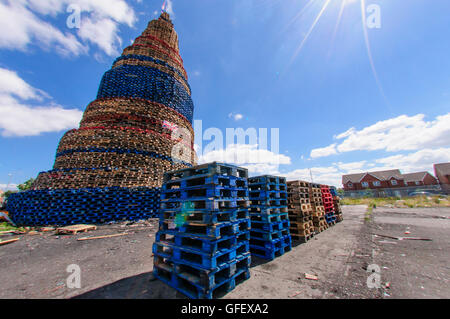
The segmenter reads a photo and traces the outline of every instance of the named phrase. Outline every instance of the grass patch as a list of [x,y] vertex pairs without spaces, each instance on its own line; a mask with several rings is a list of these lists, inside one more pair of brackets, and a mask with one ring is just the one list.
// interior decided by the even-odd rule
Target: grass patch
[[413,208],[436,207],[450,207],[450,200],[449,196],[417,196],[415,197],[409,197],[402,199],[397,197],[381,198],[372,198],[368,197],[358,198],[346,198],[342,199],[341,204],[344,205],[366,205],[370,207],[375,208],[378,206],[390,206],[398,208]]
[[371,220],[371,216],[373,212],[373,208],[375,207],[369,205],[365,214],[365,221],[368,222]]
[[2,222],[1,224],[0,222],[0,232],[5,231],[19,231],[23,232],[26,230],[22,227],[15,227],[6,222]]

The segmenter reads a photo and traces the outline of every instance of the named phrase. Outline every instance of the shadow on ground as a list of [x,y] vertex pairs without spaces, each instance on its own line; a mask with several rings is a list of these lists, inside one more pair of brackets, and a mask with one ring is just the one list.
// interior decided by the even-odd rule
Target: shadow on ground
[[[71,299],[187,299],[184,295],[161,281],[154,278],[152,271],[134,276],[122,279],[112,283],[84,293],[74,297]],[[252,256],[251,268],[270,263],[271,261]]]
[[158,280],[153,280],[153,276],[151,272],[149,272],[123,279],[93,290],[74,297],[71,299],[185,299],[186,297],[162,282]]

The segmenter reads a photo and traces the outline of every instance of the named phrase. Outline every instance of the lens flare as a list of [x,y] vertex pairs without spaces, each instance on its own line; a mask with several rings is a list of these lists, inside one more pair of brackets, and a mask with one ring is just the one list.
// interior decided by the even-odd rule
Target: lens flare
[[292,57],[291,62],[292,63],[298,55],[302,49],[304,45],[308,39],[310,35],[313,30],[331,1],[332,0],[327,0],[318,14],[315,19],[313,23],[310,28]]
[[372,71],[377,84],[379,90],[381,94],[385,100],[387,104],[388,105],[390,104],[389,103],[382,86],[378,76],[377,69],[376,71],[374,60],[372,54],[371,47],[367,30],[366,20],[366,9],[365,0],[360,0],[361,5],[362,19],[363,29],[365,42],[368,56]]

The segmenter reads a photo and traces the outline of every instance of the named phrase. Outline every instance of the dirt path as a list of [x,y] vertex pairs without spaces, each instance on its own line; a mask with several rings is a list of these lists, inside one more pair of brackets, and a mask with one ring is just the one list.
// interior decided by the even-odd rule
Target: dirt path
[[[246,283],[239,286],[225,298],[274,298],[279,299],[294,298],[298,299],[311,298],[328,298],[332,292],[325,283],[343,275],[348,261],[356,249],[358,236],[364,221],[365,206],[346,206],[344,212],[344,221],[318,235],[311,241],[294,247],[292,251],[270,262],[261,264],[252,268],[252,276]],[[316,275],[319,279],[318,281],[304,279],[304,273]]]

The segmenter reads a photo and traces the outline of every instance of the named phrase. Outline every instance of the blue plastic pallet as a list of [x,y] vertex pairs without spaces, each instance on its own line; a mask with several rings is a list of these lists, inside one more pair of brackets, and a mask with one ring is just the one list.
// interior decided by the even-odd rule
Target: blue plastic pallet
[[193,103],[191,97],[182,84],[177,81],[174,77],[163,72],[155,68],[141,66],[127,65],[122,65],[112,69],[105,73],[101,81],[98,92],[97,99],[120,97],[140,98],[159,103],[171,108],[181,114],[191,123],[193,115]]
[[159,231],[161,231],[174,234],[175,235],[179,233],[184,233],[190,236],[201,238],[214,239],[235,235],[241,232],[245,232],[251,228],[250,220],[243,219],[245,220],[234,222],[226,222],[213,225],[208,225],[186,224],[179,226],[173,225],[166,221],[160,221]]
[[161,242],[157,243],[154,243],[153,250],[154,255],[170,259],[175,263],[180,263],[194,267],[198,267],[204,269],[215,269],[231,262],[236,258],[236,247],[229,249],[223,249],[213,255],[198,251],[199,250],[192,250],[186,247],[180,247],[173,245],[167,245]]
[[246,188],[226,187],[219,186],[213,185],[207,185],[210,187],[201,186],[182,188],[176,189],[164,190],[161,195],[161,200],[174,199],[188,200],[198,198],[220,198],[224,199],[228,198],[232,199],[243,198],[249,198],[249,193]]
[[269,241],[281,238],[290,234],[289,230],[288,228],[283,230],[271,232],[262,231],[260,230],[252,229],[250,233],[251,238],[260,239]]
[[171,198],[167,199],[161,200],[161,210],[194,210],[213,211],[228,210],[236,208],[245,208],[249,207],[250,203],[247,198],[193,198],[188,199],[190,200],[176,199]]
[[288,213],[288,207],[286,206],[276,206],[256,205],[250,205],[250,206],[249,210],[251,214],[256,214],[254,213],[260,214],[271,215],[275,214]]
[[267,199],[261,199],[251,200],[251,202],[250,206],[253,207],[258,207],[262,208],[267,207],[275,207],[273,206],[287,207],[287,199],[270,199],[265,198]]
[[223,222],[233,222],[238,221],[244,219],[250,219],[248,209],[244,208],[238,208],[224,211],[198,211],[190,210],[178,211],[164,210],[160,211],[159,218],[162,220],[173,220],[176,225],[183,224],[187,222],[191,223],[210,224],[215,224]]
[[290,220],[286,219],[282,221],[271,222],[273,223],[261,222],[252,220],[251,223],[251,229],[254,231],[259,230],[269,232],[282,231],[280,230],[288,229],[290,226]]
[[287,252],[292,250],[292,246],[293,245],[289,244],[288,245],[282,246],[273,250],[268,250],[255,246],[251,246],[251,252],[252,256],[254,256],[267,260],[272,260],[283,255]]
[[250,272],[247,268],[247,270],[240,270],[232,277],[215,286],[215,287],[208,290],[202,287],[201,288],[189,281],[185,279],[178,276],[177,274],[171,273],[169,275],[165,274],[164,275],[159,272],[154,272],[155,277],[166,283],[168,285],[185,295],[189,298],[194,299],[212,299],[219,298],[225,295],[234,289],[237,285],[246,280],[250,279]]
[[186,248],[192,251],[196,251],[202,253],[213,255],[221,252],[225,252],[231,249],[236,249],[238,245],[237,236],[229,236],[225,237],[215,240],[209,240],[202,238],[196,238],[188,236],[181,234],[175,235],[173,239],[169,241],[161,238],[164,234],[159,232],[156,238],[156,244],[162,243],[163,244]]
[[79,223],[103,223],[111,221],[145,219],[158,217],[160,189],[137,188],[133,189],[113,187],[108,188],[67,189],[57,190],[34,190],[13,194],[9,197],[6,208],[17,225],[26,226],[67,225]]
[[282,198],[287,198],[287,193],[286,191],[274,190],[250,190],[249,193],[249,197],[252,199],[257,199],[262,198],[260,199],[273,198],[277,198],[275,199]]
[[289,217],[287,212],[285,213],[271,214],[251,213],[250,214],[250,218],[252,222],[266,222],[264,223],[280,222],[285,220],[289,220]]
[[251,177],[247,180],[249,180],[249,184],[261,184],[265,183],[270,184],[286,184],[286,178],[277,176],[265,175],[263,176]]
[[211,163],[200,165],[194,167],[171,172],[164,173],[164,183],[170,183],[182,179],[186,179],[200,177],[223,176],[234,177],[246,179],[248,178],[248,170],[244,168],[236,167],[238,166],[231,165],[215,162]]
[[189,177],[172,180],[165,182],[163,186],[163,190],[167,190],[181,188],[186,188],[198,186],[202,186],[206,187],[209,185],[216,185],[224,187],[232,187],[246,189],[248,188],[248,183],[246,178],[242,178],[233,176],[217,175],[212,176],[208,175],[197,175]]

